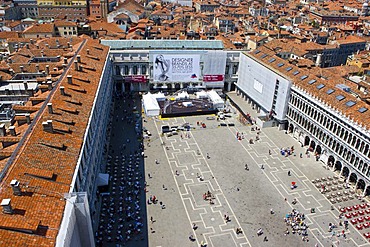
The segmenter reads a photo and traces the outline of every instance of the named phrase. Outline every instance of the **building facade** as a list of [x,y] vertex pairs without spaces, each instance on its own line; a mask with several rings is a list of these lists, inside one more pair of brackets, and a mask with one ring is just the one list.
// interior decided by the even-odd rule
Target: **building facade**
[[53,0],[37,0],[38,12],[39,16],[37,18],[45,20],[60,19],[64,19],[76,21],[77,20],[84,20],[87,16],[87,2],[82,0],[70,0],[62,2]]
[[370,135],[367,124],[370,107],[366,101],[358,100],[355,93],[348,87],[333,80],[320,79],[312,75],[307,71],[299,68],[279,58],[267,50],[261,49],[248,54],[242,53],[240,60],[240,74],[237,84],[237,93],[264,115],[268,114],[268,110],[276,103],[275,109],[270,111],[270,115],[287,133],[291,135],[303,146],[307,147],[307,152],[311,152],[315,155],[317,160],[321,160],[326,168],[336,171],[347,179],[348,183],[354,184],[356,188],[362,190],[364,196],[370,194],[370,169],[369,165],[370,157]]
[[[239,51],[224,51],[222,41],[188,40],[183,41],[171,40],[157,40],[143,41],[125,40],[115,41],[103,40],[102,43],[111,46],[111,54],[113,58],[113,69],[114,79],[118,90],[128,91],[169,90],[178,90],[187,86],[224,89],[227,91],[234,90],[238,75]],[[186,64],[190,74],[193,78],[186,78],[181,76],[181,73],[168,71],[172,75],[164,80],[160,80],[156,77],[162,73],[155,70],[158,64],[155,59],[161,55],[168,59],[179,62],[181,60],[194,61],[190,64]],[[178,70],[180,65],[176,64]]]

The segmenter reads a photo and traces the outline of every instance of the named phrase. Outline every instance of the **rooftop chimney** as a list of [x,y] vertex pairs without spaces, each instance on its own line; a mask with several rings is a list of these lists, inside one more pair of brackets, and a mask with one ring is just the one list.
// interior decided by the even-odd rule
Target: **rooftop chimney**
[[64,64],[68,64],[68,60],[65,56],[64,59]]
[[[60,86],[60,91],[61,95],[65,95],[65,90],[64,86]],[[1,125],[0,124],[0,126],[1,126]],[[1,133],[0,132],[0,134],[1,134]]]
[[3,199],[1,203],[3,213],[10,214],[14,213],[13,212],[11,205],[11,199],[9,198],[7,199]]
[[33,39],[30,39],[30,43],[33,44]]
[[30,114],[28,113],[25,114],[27,124],[30,124],[31,122]]
[[79,55],[77,55],[77,62],[80,63],[81,63],[81,56]]
[[52,90],[53,85],[52,87],[52,81],[50,80],[48,81],[47,82],[48,90]]
[[53,129],[52,120],[46,120],[48,121],[42,122],[43,128],[44,131],[53,133]]
[[78,71],[78,61],[76,59],[74,62],[75,70]]
[[36,69],[36,72],[39,73],[39,64],[37,64],[35,65]]
[[4,122],[3,124],[0,124],[0,136],[6,136],[6,130]]
[[47,106],[48,106],[48,110],[49,114],[53,114],[53,110],[52,103],[48,103]]
[[11,181],[10,184],[13,190],[13,195],[21,196],[22,194],[20,187],[20,185],[19,181],[18,181],[15,179]]
[[90,49],[87,49],[87,53],[89,56],[90,53]]
[[46,75],[49,75],[49,65],[46,65],[45,68]]
[[72,84],[72,75],[67,75],[67,78],[68,84]]
[[10,132],[11,136],[16,136],[15,126],[9,126],[9,128],[8,128]]
[[25,72],[24,71],[24,66],[20,65],[22,66],[19,66],[21,73]]

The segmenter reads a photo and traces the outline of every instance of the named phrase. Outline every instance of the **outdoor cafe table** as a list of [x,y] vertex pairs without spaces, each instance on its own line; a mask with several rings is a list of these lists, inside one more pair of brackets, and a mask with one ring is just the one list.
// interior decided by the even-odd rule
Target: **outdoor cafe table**
[[363,229],[363,225],[361,224],[357,225],[356,224],[356,228],[359,230],[362,230]]
[[[347,218],[351,218],[352,216],[352,214],[348,213],[349,214],[345,214],[346,219]],[[369,215],[369,217],[370,217],[370,216]]]

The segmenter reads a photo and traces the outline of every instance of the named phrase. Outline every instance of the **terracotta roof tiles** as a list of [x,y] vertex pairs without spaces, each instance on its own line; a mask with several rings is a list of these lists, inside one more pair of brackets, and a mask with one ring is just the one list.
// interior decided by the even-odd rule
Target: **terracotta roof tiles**
[[29,27],[25,30],[24,29],[23,33],[33,33],[37,34],[42,33],[53,33],[54,31],[54,24],[50,23],[46,23],[44,24],[36,24]]
[[[87,91],[82,98],[80,92],[72,90],[67,82],[67,78],[63,77],[58,87],[63,85],[70,96],[68,100],[56,89],[50,100],[53,105],[54,115],[44,109],[39,119],[34,119],[34,126],[30,135],[26,137],[26,141],[22,147],[22,152],[18,154],[1,184],[0,189],[0,199],[11,198],[11,205],[18,213],[8,215],[0,213],[0,246],[54,246],[62,218],[65,205],[63,194],[69,192],[72,179],[82,143],[90,112],[108,51],[108,47],[101,46],[97,40],[86,38],[86,44],[79,42],[82,49],[79,53],[82,62],[86,67],[97,68],[86,73],[74,70],[73,63],[67,74],[77,77],[88,79],[90,83],[78,83],[77,89]],[[12,179],[20,180],[22,192],[28,195],[14,196],[9,184]],[[47,120],[53,120],[54,133],[45,132],[41,123]],[[41,107],[23,106],[15,106],[16,111],[37,111]],[[3,149],[0,153],[0,158],[8,158],[9,152]],[[89,55],[100,59],[98,60],[87,57],[87,49],[89,49]],[[79,101],[79,105],[69,103],[69,101]],[[68,125],[65,121],[73,121],[75,125]],[[42,93],[34,97],[41,97]],[[22,230],[30,232],[25,234]],[[18,128],[28,127],[25,125]]]
[[[300,90],[304,90],[308,93],[342,113],[348,118],[362,125],[368,130],[370,129],[370,110],[360,114],[359,109],[362,107],[369,108],[368,104],[360,100],[353,95],[342,90],[336,87],[338,83],[349,84],[349,83],[345,78],[341,77],[344,72],[338,74],[338,71],[332,71],[327,69],[317,68],[315,67],[311,69],[304,68],[300,68],[276,56],[274,52],[262,46],[257,49],[261,51],[258,55],[253,52],[246,54],[249,56],[264,63],[269,68],[285,76],[291,80],[295,86],[300,88]],[[356,104],[351,107],[346,106],[345,103],[350,100],[354,101]],[[346,99],[340,102],[335,97],[339,95],[344,95]],[[330,95],[326,93],[328,89],[334,89],[335,91]],[[324,73],[328,75],[326,79],[325,79],[319,75]],[[314,79],[317,81],[312,85],[307,82]],[[317,88],[318,84],[323,84],[325,88]],[[307,74],[307,78],[303,80],[300,77]],[[272,56],[275,58],[274,62],[269,62]],[[286,71],[286,67],[292,67],[291,71]],[[351,90],[355,92],[357,90],[352,85]],[[299,75],[294,75],[294,71],[299,71]],[[266,54],[265,58],[261,58],[261,54]],[[279,67],[278,63],[283,63],[284,65]],[[355,66],[351,66],[348,70],[352,70]],[[339,69],[336,66],[335,69]]]

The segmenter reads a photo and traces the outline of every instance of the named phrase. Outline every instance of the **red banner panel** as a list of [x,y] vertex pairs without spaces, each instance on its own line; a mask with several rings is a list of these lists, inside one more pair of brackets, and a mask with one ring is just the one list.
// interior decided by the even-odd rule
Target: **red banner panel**
[[224,81],[224,75],[203,75],[203,81],[206,82],[217,82]]
[[146,81],[146,77],[143,75],[129,75],[131,76],[126,76],[125,78],[125,82],[130,83],[145,83]]

